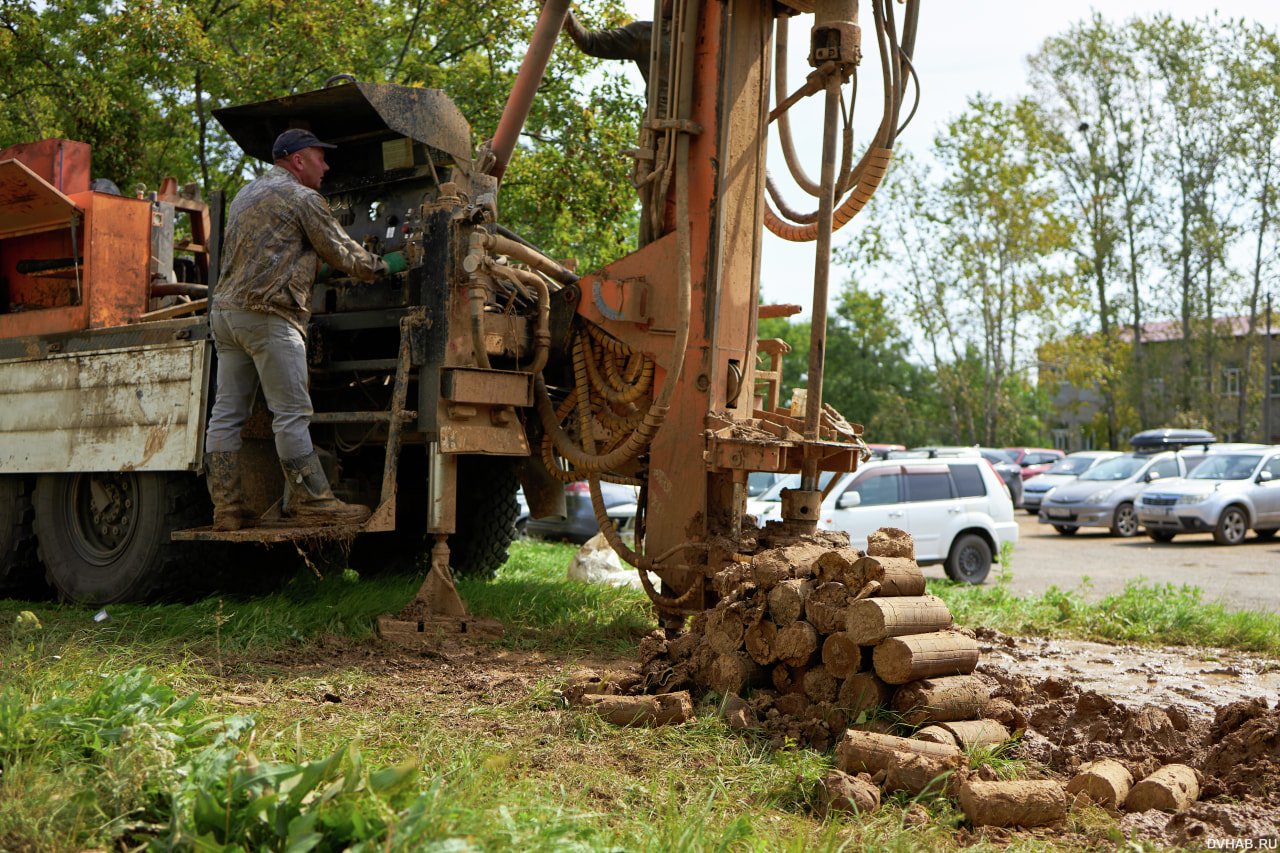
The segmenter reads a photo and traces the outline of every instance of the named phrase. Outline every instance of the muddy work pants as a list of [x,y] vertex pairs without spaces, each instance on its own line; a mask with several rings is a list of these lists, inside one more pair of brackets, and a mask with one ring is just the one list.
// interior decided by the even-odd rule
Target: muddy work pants
[[216,395],[207,431],[206,452],[237,452],[242,447],[241,431],[251,412],[259,383],[273,419],[272,425],[277,453],[280,459],[295,459],[309,455],[313,449],[308,427],[313,410],[309,395],[305,342],[302,333],[288,321],[276,315],[237,309],[216,309],[211,314],[210,320],[217,356],[217,380]]

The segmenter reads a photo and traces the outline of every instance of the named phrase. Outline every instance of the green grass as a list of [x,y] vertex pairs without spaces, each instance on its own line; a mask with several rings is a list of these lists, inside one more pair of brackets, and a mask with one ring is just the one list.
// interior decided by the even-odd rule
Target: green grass
[[[688,726],[621,730],[565,705],[557,689],[555,667],[589,654],[631,657],[637,635],[656,626],[642,592],[566,582],[572,546],[517,542],[510,562],[490,582],[462,579],[458,586],[474,612],[503,620],[508,636],[487,655],[551,660],[539,680],[520,689],[460,688],[459,661],[400,655],[393,669],[382,668],[374,644],[368,660],[290,668],[277,662],[323,648],[326,634],[363,649],[378,613],[398,611],[414,595],[421,578],[299,574],[272,594],[247,599],[227,594],[188,604],[108,605],[108,620],[95,623],[92,610],[40,602],[0,602],[0,850],[289,850],[894,851],[1119,849],[1113,823],[1088,812],[1076,814],[1052,841],[1032,837],[992,840],[956,831],[963,819],[946,799],[924,801],[932,820],[921,826],[906,822],[911,799],[895,795],[875,814],[818,818],[815,783],[833,757],[808,750],[772,752],[752,738],[734,734],[705,706]],[[1274,618],[1227,613],[1192,590],[1133,587],[1094,606],[1056,590],[1036,598],[1016,599],[999,580],[981,587],[935,584],[962,624],[986,624],[1012,632],[1067,633],[1098,639],[1161,642],[1192,640],[1248,648],[1274,648]],[[40,628],[13,625],[21,610],[34,611]],[[1023,768],[997,756],[1000,775],[1018,776]],[[325,692],[342,696],[341,705],[320,701]],[[483,660],[467,677],[484,678]]]
[[1017,635],[1049,635],[1112,643],[1213,646],[1280,656],[1280,615],[1258,611],[1232,610],[1221,602],[1205,602],[1202,590],[1195,586],[1150,585],[1137,581],[1129,582],[1121,592],[1106,596],[1096,603],[1088,603],[1080,593],[1052,587],[1041,595],[1017,596],[1011,593],[1006,580],[997,577],[980,587],[930,578],[929,590],[946,601],[957,623],[970,626],[982,625]]

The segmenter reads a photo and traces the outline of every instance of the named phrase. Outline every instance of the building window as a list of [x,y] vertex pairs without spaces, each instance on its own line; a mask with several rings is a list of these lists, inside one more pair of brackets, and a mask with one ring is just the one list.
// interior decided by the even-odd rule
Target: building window
[[1237,367],[1233,368],[1224,368],[1222,375],[1222,387],[1221,394],[1224,396],[1239,396],[1240,392],[1240,381],[1241,369]]
[[1273,365],[1270,378],[1270,397],[1280,397],[1280,365]]

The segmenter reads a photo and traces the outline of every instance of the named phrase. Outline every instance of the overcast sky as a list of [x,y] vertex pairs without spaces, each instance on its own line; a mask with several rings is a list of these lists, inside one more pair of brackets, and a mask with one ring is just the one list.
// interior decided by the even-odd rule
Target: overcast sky
[[[947,0],[923,0],[914,60],[921,82],[922,97],[918,114],[898,142],[917,151],[924,150],[941,127],[964,108],[966,98],[979,92],[1004,100],[1028,93],[1026,58],[1048,37],[1091,15],[1091,7],[1081,3],[1015,3],[987,1],[960,3]],[[814,244],[789,244],[766,232],[761,279],[766,301],[798,302],[810,308],[814,260]],[[1101,8],[1108,20],[1116,21],[1163,12],[1186,20],[1214,12],[1214,7],[1185,0],[1110,0]],[[820,168],[821,97],[812,97],[793,114],[793,132],[808,174],[816,179]],[[809,71],[805,58],[811,16],[802,16],[791,23],[789,86],[793,91]],[[1258,20],[1271,28],[1280,28],[1280,2],[1273,0],[1238,0],[1218,8],[1221,14]],[[863,92],[880,87],[878,67],[864,60]],[[770,170],[777,180],[787,171],[779,150],[773,144],[768,156]],[[628,0],[628,7],[637,19],[652,18],[652,3],[645,0]],[[795,209],[817,208],[810,198],[794,189],[786,195]],[[880,105],[869,101],[858,105],[855,115],[876,117]],[[838,245],[861,225],[857,217],[834,236]],[[842,269],[832,269],[831,290],[833,296],[847,275]],[[864,9],[864,50],[870,52],[870,12]],[[856,136],[855,154],[862,153],[868,133]],[[634,72],[635,84],[640,89],[639,74]],[[806,120],[812,128],[805,133]]]

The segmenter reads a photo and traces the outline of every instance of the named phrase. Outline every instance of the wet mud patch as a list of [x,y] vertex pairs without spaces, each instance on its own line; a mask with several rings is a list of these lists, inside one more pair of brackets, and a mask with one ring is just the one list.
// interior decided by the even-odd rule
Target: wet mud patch
[[1210,648],[1128,646],[1049,638],[1012,636],[989,628],[978,628],[975,633],[980,643],[981,661],[1033,678],[1064,677],[1083,690],[1092,690],[1129,703],[1180,707],[1189,715],[1213,716],[1214,708],[1257,696],[1280,696],[1280,661],[1257,654]]

